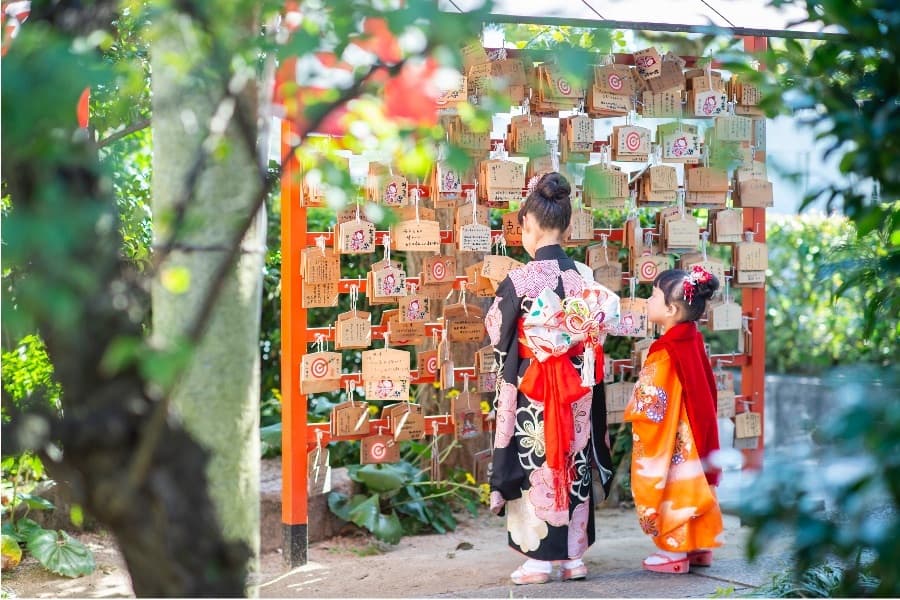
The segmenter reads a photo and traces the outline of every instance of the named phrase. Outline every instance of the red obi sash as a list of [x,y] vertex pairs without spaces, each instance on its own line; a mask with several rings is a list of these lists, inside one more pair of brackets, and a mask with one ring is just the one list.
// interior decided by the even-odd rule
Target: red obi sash
[[[544,403],[544,432],[547,464],[553,474],[553,484],[555,495],[554,508],[560,510],[568,507],[568,491],[572,481],[573,471],[571,448],[574,441],[574,421],[572,404],[584,396],[589,390],[583,386],[580,375],[570,359],[584,352],[584,344],[575,345],[564,355],[550,357],[543,363],[539,362],[532,351],[524,342],[521,320],[519,326],[519,357],[532,359],[517,388],[529,397]],[[598,343],[595,347],[595,381],[602,382],[604,357],[602,346]]]

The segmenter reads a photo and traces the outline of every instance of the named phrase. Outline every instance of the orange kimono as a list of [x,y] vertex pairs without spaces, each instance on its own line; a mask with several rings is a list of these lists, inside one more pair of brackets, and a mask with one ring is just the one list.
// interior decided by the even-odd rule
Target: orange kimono
[[705,473],[695,442],[687,412],[682,384],[667,350],[662,348],[650,352],[625,412],[625,420],[632,423],[633,440],[631,486],[642,530],[649,535],[660,549],[672,552],[683,552],[720,546],[719,537],[723,530],[722,515]]

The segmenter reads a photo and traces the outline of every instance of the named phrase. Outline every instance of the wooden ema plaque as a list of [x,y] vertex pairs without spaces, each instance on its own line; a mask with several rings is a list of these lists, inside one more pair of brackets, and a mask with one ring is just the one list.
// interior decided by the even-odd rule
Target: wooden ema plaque
[[767,245],[763,243],[753,242],[741,242],[734,246],[735,258],[734,262],[735,270],[735,286],[762,287],[765,282],[765,272],[768,267]]
[[331,438],[335,440],[340,439],[359,439],[368,435],[370,431],[370,423],[368,417],[368,404],[364,402],[355,402],[351,400],[338,404],[333,408],[330,422]]
[[419,440],[425,438],[425,419],[421,405],[406,402],[385,406],[382,412],[382,418],[386,418],[391,436],[396,442],[412,440]]
[[740,330],[742,326],[742,310],[740,305],[730,301],[717,303],[710,306],[708,311],[709,315],[709,328],[713,331]]
[[498,376],[495,352],[493,346],[487,346],[477,351],[475,355],[476,388],[478,393],[491,393],[495,391]]
[[774,206],[773,186],[772,183],[764,179],[747,179],[736,184],[736,192],[733,203],[735,208],[766,208]]
[[525,266],[524,264],[508,256],[494,255],[485,256],[479,276],[486,278],[492,282],[494,291],[496,291],[496,287],[503,281],[511,270]]
[[399,251],[439,252],[441,248],[440,241],[440,225],[437,221],[427,220],[410,220],[400,222],[392,226],[390,236],[392,248]]
[[621,248],[617,245],[610,245],[596,244],[587,247],[585,254],[585,264],[592,269],[596,269],[614,262],[618,262],[618,257]]
[[647,162],[650,149],[651,134],[649,129],[635,126],[614,126],[611,139],[612,160],[623,162]]
[[582,245],[587,242],[593,241],[594,237],[593,222],[593,215],[590,210],[583,209],[572,212],[570,226],[563,240],[563,245]]
[[422,281],[423,284],[435,284],[454,283],[457,271],[455,257],[438,255],[438,256],[427,257],[423,260]]
[[399,304],[399,323],[405,323],[426,322],[431,319],[431,312],[430,310],[431,302],[429,298],[419,293],[414,295],[409,295],[400,299]]
[[483,266],[483,261],[466,267],[465,271],[467,279],[466,290],[481,298],[493,297],[495,288],[494,287],[495,283],[491,280],[486,278],[481,275],[481,271]]
[[607,412],[620,412],[624,411],[630,400],[634,386],[633,382],[617,382],[605,384],[606,402]]
[[735,416],[735,438],[751,438],[760,437],[762,432],[761,427],[761,414],[752,412],[743,412]]
[[337,306],[339,294],[338,282],[315,284],[303,281],[301,287],[301,308],[330,307]]
[[506,242],[507,246],[522,246],[522,227],[518,221],[518,211],[505,213],[502,217],[502,233]]
[[662,58],[655,48],[651,47],[634,53],[634,62],[637,73],[645,80],[651,79],[660,76],[662,72]]
[[735,416],[735,403],[736,395],[734,389],[734,378],[732,373],[724,371],[714,371],[714,375],[717,389],[717,416],[720,418],[731,418]]
[[339,390],[340,386],[341,364],[341,354],[334,352],[314,352],[303,356],[301,361],[300,384],[300,390],[301,394],[307,394]]
[[307,454],[307,492],[310,497],[322,495],[331,491],[332,485],[332,474],[329,462],[330,454],[328,449],[318,446]]
[[646,83],[651,92],[680,91],[686,88],[686,83],[684,73],[678,63],[672,60],[663,59],[659,76],[646,79]]
[[340,223],[335,226],[335,235],[337,242],[337,250],[339,254],[362,254],[375,252],[375,235],[376,229],[374,224],[363,219],[353,220]]
[[419,381],[426,382],[432,382],[436,380],[439,370],[439,363],[437,350],[426,350],[417,352],[416,359],[417,363],[418,377]]
[[328,248],[322,249],[318,247],[304,249],[301,255],[301,264],[300,273],[304,282],[311,284],[317,284],[336,283],[340,278],[340,257],[332,249]]
[[679,118],[683,116],[682,99],[682,91],[670,91],[658,92],[644,91],[641,96],[642,100],[641,112],[644,117],[653,118]]
[[593,85],[587,97],[586,108],[589,116],[593,118],[601,118],[615,116],[623,116],[628,114],[632,107],[631,97],[605,92],[595,85]]
[[725,208],[729,186],[727,173],[723,170],[710,167],[694,167],[686,170],[685,175],[686,190],[685,205],[691,207]]
[[594,78],[593,85],[599,92],[612,95],[622,96],[629,100],[635,94],[636,90],[630,66],[624,65],[613,64],[602,66],[593,66]]
[[752,142],[753,122],[751,118],[732,115],[715,117],[715,135],[716,139],[721,141]]
[[480,403],[480,399],[475,395],[466,390],[462,392],[451,400],[451,405],[452,417],[455,429],[455,434],[457,439],[470,439],[478,437],[483,432],[483,421]]
[[612,335],[616,335],[626,337],[647,337],[648,333],[647,304],[647,300],[640,298],[625,298],[620,301],[620,319],[618,324],[608,332]]
[[742,212],[738,210],[726,209],[712,212],[710,218],[711,224],[711,237],[713,242],[719,244],[728,244],[739,243],[742,239],[743,228],[742,221]]
[[583,201],[586,206],[611,209],[618,208],[625,208],[629,196],[628,183],[628,175],[620,170],[607,167],[603,165],[590,165],[585,168],[583,195]]
[[661,140],[662,150],[661,161],[671,163],[697,164],[700,158],[701,150],[700,138],[697,134],[680,131],[673,131],[673,132],[663,135]]
[[360,446],[360,464],[378,464],[395,463],[400,461],[400,452],[399,445],[391,435],[379,434],[362,438]]
[[338,316],[335,326],[335,348],[340,350],[349,349],[367,349],[371,344],[371,313],[362,311],[349,311]]
[[621,262],[615,261],[606,265],[602,265],[594,269],[594,280],[615,292],[621,291],[622,287],[622,275],[623,271]]
[[481,342],[485,334],[484,323],[481,316],[477,316],[473,314],[467,317],[463,316],[455,317],[446,321],[448,335],[448,339],[452,342]]
[[425,321],[409,322],[400,322],[398,314],[388,320],[387,329],[391,343],[398,346],[405,346],[422,343],[426,337]]
[[664,229],[663,244],[667,252],[694,250],[698,249],[700,238],[700,229],[696,220],[692,217],[684,219],[676,217],[665,220]]
[[655,254],[650,254],[638,257],[635,263],[635,272],[640,283],[653,283],[658,275],[669,268],[670,260],[668,256]]

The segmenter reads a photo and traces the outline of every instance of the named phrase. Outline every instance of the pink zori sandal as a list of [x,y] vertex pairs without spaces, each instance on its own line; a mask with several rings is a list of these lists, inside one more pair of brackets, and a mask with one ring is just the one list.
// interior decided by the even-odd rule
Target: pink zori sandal
[[513,583],[517,585],[538,584],[542,584],[548,582],[552,573],[528,571],[521,566],[510,575],[510,577]]
[[690,560],[686,557],[683,559],[672,559],[662,554],[655,553],[650,556],[655,556],[667,560],[665,562],[654,564],[648,564],[645,559],[643,562],[643,568],[653,572],[679,574],[684,574],[689,572]]
[[688,552],[688,558],[691,566],[711,566],[713,561],[713,554],[711,550],[706,549],[697,550]]
[[565,581],[586,579],[588,571],[586,565],[581,565],[570,569],[566,568],[561,568],[561,580]]

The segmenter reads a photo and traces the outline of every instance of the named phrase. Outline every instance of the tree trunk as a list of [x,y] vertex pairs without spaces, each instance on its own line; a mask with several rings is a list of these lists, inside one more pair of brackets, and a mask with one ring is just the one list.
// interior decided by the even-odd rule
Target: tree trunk
[[[161,21],[165,30],[153,46],[151,60],[153,76],[153,195],[154,237],[159,247],[174,237],[175,244],[152,288],[152,327],[154,340],[167,348],[178,343],[194,323],[230,245],[263,185],[251,142],[255,142],[255,116],[252,85],[236,98],[225,98],[228,83],[224,69],[208,69],[215,57],[209,56],[187,17],[170,17]],[[226,539],[244,541],[252,551],[247,570],[258,574],[259,534],[259,380],[260,376],[259,339],[263,266],[265,255],[265,214],[261,211],[244,239],[237,263],[229,269],[202,339],[173,394],[173,407],[187,429],[212,455],[206,471],[214,504]],[[244,129],[237,127],[238,116],[217,136],[216,121],[229,116],[229,102],[237,102],[234,111],[244,111]],[[173,220],[187,194],[192,194],[179,228]],[[191,190],[184,187],[195,176],[197,185]],[[199,168],[196,159],[209,153]]]

